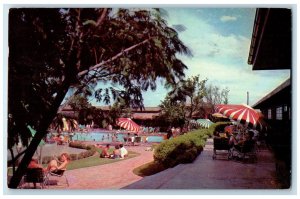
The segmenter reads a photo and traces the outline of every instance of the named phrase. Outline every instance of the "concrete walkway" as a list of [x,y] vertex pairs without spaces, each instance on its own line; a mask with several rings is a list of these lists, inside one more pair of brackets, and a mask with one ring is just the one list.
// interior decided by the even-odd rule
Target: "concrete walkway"
[[213,139],[208,139],[204,150],[192,164],[182,164],[154,175],[146,177],[130,185],[123,187],[123,189],[277,189],[278,187],[275,176],[275,162],[272,153],[266,148],[259,150],[257,163],[244,163],[226,159],[227,157],[225,153],[223,157],[218,155],[216,160],[212,160],[213,150]]
[[[142,179],[142,177],[135,175],[132,171],[134,168],[152,161],[153,159],[153,151],[146,151],[146,146],[127,146],[127,150],[136,152],[141,154],[138,156],[133,158],[127,159],[113,163],[90,167],[72,170],[67,170],[66,173],[69,183],[70,187],[61,186],[63,187],[54,186],[49,188],[60,189],[58,188],[67,189],[119,189],[132,183]],[[62,179],[59,183],[61,183]]]
[[132,158],[114,163],[91,167],[73,170],[67,170],[66,173],[70,186],[68,187],[63,185],[64,178],[59,178],[59,186],[49,186],[49,189],[70,189],[74,190],[78,189],[85,190],[114,190],[118,189],[131,190],[143,189],[147,190],[156,189],[209,189],[266,189],[270,190],[279,188],[275,176],[275,163],[273,155],[269,150],[265,148],[258,151],[258,158],[257,163],[244,163],[231,160],[227,160],[226,154],[218,156],[216,160],[212,160],[213,150],[213,143],[212,139],[208,139],[204,150],[192,164],[182,164],[151,176],[143,178],[135,175],[132,170],[137,167],[153,160],[153,151],[145,151],[146,147],[144,146],[127,147],[128,150],[135,151],[142,155]]

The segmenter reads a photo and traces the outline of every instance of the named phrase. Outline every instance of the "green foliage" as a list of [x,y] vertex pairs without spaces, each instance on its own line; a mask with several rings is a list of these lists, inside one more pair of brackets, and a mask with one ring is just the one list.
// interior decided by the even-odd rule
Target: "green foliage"
[[69,144],[69,148],[70,147],[82,149],[86,149],[88,151],[86,151],[79,153],[77,157],[76,158],[76,159],[80,159],[85,158],[92,156],[97,152],[97,148],[93,145],[89,145],[81,142],[70,142]]
[[212,124],[209,129],[211,134],[211,136],[215,134],[217,132],[223,132],[225,127],[232,124],[231,122],[218,122],[213,124]]
[[193,76],[187,79],[183,79],[176,83],[176,84],[169,86],[173,89],[168,93],[169,99],[173,102],[179,101],[184,103],[185,107],[185,111],[188,113],[188,117],[191,119],[194,113],[200,116],[204,116],[206,112],[202,113],[198,113],[202,111],[201,107],[203,106],[203,99],[205,96],[205,85],[207,81],[207,79],[201,80],[199,75],[196,76]]
[[127,157],[124,159],[115,159],[103,158],[99,158],[99,156],[93,156],[87,157],[83,159],[81,159],[75,160],[70,162],[67,168],[69,170],[77,169],[82,168],[88,167],[101,165],[106,164],[108,164],[116,162],[125,160],[125,161],[130,158],[136,157],[137,156],[141,154],[135,152],[129,151],[128,157]]
[[[9,121],[8,148],[13,147],[21,138],[23,145],[28,146],[28,140],[31,136],[26,128],[27,124],[38,130],[48,127],[48,121],[52,122],[54,117],[45,120],[44,114],[57,110],[69,88],[77,94],[81,93],[87,96],[93,95],[98,101],[109,103],[122,98],[129,107],[143,107],[143,99],[141,92],[150,89],[155,90],[157,78],[161,78],[170,83],[175,79],[182,79],[187,66],[176,57],[177,53],[191,55],[190,51],[179,38],[176,30],[170,27],[161,15],[165,12],[161,9],[121,9],[101,8],[70,9],[50,8],[45,9],[35,8],[20,8],[18,9],[10,9],[9,18],[9,103],[8,109],[9,115]],[[100,84],[112,83],[113,87],[105,88],[96,87]]]
[[[16,188],[42,138],[47,134],[47,130],[55,117],[60,106],[68,92],[72,90],[77,94],[81,93],[86,96],[94,95],[97,100],[108,104],[121,97],[130,108],[143,107],[142,91],[150,89],[155,90],[157,80],[161,79],[173,84],[175,79],[183,79],[184,71],[187,67],[177,56],[178,54],[191,55],[190,51],[179,38],[176,30],[169,26],[162,16],[163,11],[159,9],[123,9],[101,8],[12,8],[9,12],[9,29],[8,36],[9,40],[8,79],[8,147],[10,149],[21,140],[24,146],[28,146],[16,173],[9,184],[9,188]],[[35,137],[31,140],[32,135],[27,128],[28,124],[37,131]],[[98,84],[103,85],[108,83],[113,85],[108,88],[98,88]]]
[[173,167],[179,164],[184,163],[189,163],[193,162],[196,158],[202,151],[205,145],[207,138],[211,136],[215,130],[217,125],[213,125],[208,129],[200,129],[186,133],[186,134],[167,140],[163,141],[161,144],[157,146],[154,152],[154,161],[166,168]]
[[160,144],[156,149],[154,153],[154,160],[160,163],[166,167],[172,167],[178,164],[183,163],[188,163],[192,162],[203,149],[207,137],[206,132],[199,130],[198,131],[190,132],[186,134],[165,141]]
[[164,100],[164,101],[161,102],[160,107],[162,111],[162,112],[158,118],[156,119],[159,121],[165,121],[159,126],[182,126],[185,122],[185,112],[184,107],[185,107],[184,103],[175,101],[171,101],[170,97],[167,96]]
[[136,168],[134,168],[133,173],[139,176],[143,177],[152,175],[162,171],[166,169],[163,165],[158,163],[158,162],[153,161],[148,163],[147,163]]

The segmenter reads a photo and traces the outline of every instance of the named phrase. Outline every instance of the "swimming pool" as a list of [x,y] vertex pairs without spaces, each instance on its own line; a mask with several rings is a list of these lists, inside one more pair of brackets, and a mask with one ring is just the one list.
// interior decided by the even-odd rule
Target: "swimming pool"
[[[108,142],[112,142],[113,140],[113,135],[112,133],[102,132],[90,132],[88,133],[76,132],[71,137],[72,140],[87,141],[93,141]],[[152,136],[147,136],[147,141],[150,142],[162,142],[163,140],[163,138],[164,137],[156,135],[158,136],[150,135]],[[124,137],[128,137],[127,136],[126,134],[118,133],[120,134],[115,134],[116,136],[115,141],[119,141],[122,142],[124,141]]]

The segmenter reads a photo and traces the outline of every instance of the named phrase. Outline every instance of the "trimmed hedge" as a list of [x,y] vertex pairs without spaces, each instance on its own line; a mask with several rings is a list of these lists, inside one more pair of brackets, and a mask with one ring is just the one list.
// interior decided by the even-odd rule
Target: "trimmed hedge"
[[154,160],[163,165],[166,167],[173,167],[181,163],[189,163],[193,162],[196,157],[200,154],[203,149],[206,140],[208,136],[207,135],[207,131],[204,129],[200,129],[202,130],[198,130],[190,132],[180,136],[176,137],[175,138],[163,141],[155,150],[154,153]]
[[227,126],[233,124],[230,122],[219,122],[212,124],[209,129],[211,132],[212,133],[211,136],[214,135],[215,135],[216,132],[224,132],[224,128]]
[[[82,149],[86,149],[87,151],[82,152],[78,154],[70,154],[71,160],[76,160],[86,158],[92,156],[97,152],[97,148],[93,145],[89,145],[81,142],[70,142],[69,145],[69,147],[77,148]],[[73,158],[75,159],[72,159]]]
[[[71,161],[76,160],[82,159],[85,158],[92,156],[97,152],[97,148],[96,147],[92,145],[88,145],[84,143],[80,142],[70,142],[69,145],[69,147],[77,148],[81,149],[85,149],[88,151],[84,151],[78,154],[70,154],[70,157]],[[47,164],[54,158],[51,156],[44,156],[42,160],[42,164]]]
[[176,137],[172,139],[166,140],[157,146],[154,152],[154,161],[162,165],[167,168],[173,167],[179,164],[186,163],[190,163],[194,161],[198,155],[202,152],[206,142],[207,138],[212,136],[217,129],[221,128],[226,126],[224,122],[211,125],[209,129],[201,129],[189,132],[183,135]]

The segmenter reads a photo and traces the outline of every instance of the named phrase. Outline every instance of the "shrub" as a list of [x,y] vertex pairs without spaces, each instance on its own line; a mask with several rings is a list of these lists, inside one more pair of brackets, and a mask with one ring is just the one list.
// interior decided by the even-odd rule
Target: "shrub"
[[69,147],[77,148],[82,149],[86,149],[87,151],[82,152],[77,155],[75,154],[76,155],[76,159],[81,159],[89,157],[94,155],[97,151],[96,147],[93,145],[88,145],[84,143],[80,142],[70,142],[69,145]]
[[154,152],[154,160],[160,163],[166,167],[172,167],[178,165],[176,164],[184,163],[188,163],[193,162],[196,157],[200,154],[203,149],[206,140],[208,136],[207,135],[207,131],[203,129],[198,130],[194,131],[188,133],[169,140],[167,140],[163,142],[158,146]]
[[223,132],[225,127],[233,123],[229,122],[218,122],[216,123],[211,125],[209,129],[209,131],[211,131],[210,133],[212,134],[210,135],[215,135],[215,133],[219,131],[219,132]]
[[202,151],[208,137],[211,137],[216,130],[225,129],[223,128],[231,123],[225,122],[221,122],[211,125],[209,129],[200,129],[189,132],[185,134],[172,139],[167,140],[163,141],[160,145],[157,146],[154,152],[154,161],[162,165],[167,168],[175,166],[182,163],[189,163],[193,162]]
[[70,154],[70,157],[71,161],[77,160],[78,158],[78,154]]
[[[71,161],[76,160],[82,159],[85,158],[92,156],[97,152],[97,148],[96,147],[92,145],[88,145],[84,143],[80,142],[70,142],[69,145],[69,147],[77,148],[82,149],[86,149],[87,151],[82,152],[78,154],[70,154],[70,157]],[[46,156],[42,158],[42,164],[48,164],[53,158],[53,156]]]
[[[70,142],[69,144],[69,147],[77,148],[82,149],[87,149],[87,147],[88,145],[82,142],[78,141],[74,142]],[[92,146],[91,144],[90,146]]]

